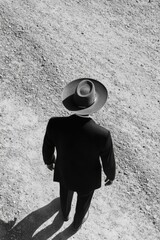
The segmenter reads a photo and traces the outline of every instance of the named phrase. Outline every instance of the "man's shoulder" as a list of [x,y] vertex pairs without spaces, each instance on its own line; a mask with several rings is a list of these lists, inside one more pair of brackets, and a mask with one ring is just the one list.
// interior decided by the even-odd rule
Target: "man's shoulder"
[[110,133],[110,131],[106,128],[103,126],[99,124],[94,121],[92,121],[92,126],[95,130],[96,132],[102,135],[104,135],[108,136]]
[[63,123],[65,121],[67,121],[65,120],[69,117],[65,116],[63,117],[57,116],[53,117],[51,117],[48,122],[48,125],[52,125],[59,124]]
[[54,116],[56,117],[52,117],[49,119],[49,123],[50,121],[51,123],[56,121],[62,118],[63,117]]

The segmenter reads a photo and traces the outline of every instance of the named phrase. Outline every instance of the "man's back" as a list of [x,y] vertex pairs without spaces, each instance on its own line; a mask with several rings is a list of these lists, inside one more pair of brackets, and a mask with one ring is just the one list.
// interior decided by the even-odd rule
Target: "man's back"
[[89,117],[83,117],[75,115],[72,115],[68,117],[59,117],[50,119],[47,129],[46,137],[55,148],[56,146],[57,154],[56,165],[55,169],[54,180],[62,183],[66,185],[66,187],[74,191],[87,192],[100,187],[101,185],[101,171],[100,156],[102,160],[103,169],[107,176],[109,173],[110,180],[114,179],[115,173],[114,158],[112,142],[111,137],[109,131],[102,127],[98,125]]

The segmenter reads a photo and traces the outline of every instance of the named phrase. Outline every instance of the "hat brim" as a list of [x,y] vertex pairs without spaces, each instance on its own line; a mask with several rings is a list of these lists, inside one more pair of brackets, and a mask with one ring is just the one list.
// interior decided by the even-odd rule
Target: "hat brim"
[[[96,112],[101,109],[104,105],[106,101],[108,96],[108,92],[106,88],[103,84],[96,80],[89,78],[79,78],[81,79],[77,79],[69,83],[64,89],[62,93],[62,102],[65,108],[70,111],[75,113],[84,114],[91,114]],[[75,104],[73,98],[75,91],[78,85],[82,80],[89,80],[93,82],[95,87],[96,95],[96,99],[94,103],[90,106],[86,108],[81,108],[76,105]]]

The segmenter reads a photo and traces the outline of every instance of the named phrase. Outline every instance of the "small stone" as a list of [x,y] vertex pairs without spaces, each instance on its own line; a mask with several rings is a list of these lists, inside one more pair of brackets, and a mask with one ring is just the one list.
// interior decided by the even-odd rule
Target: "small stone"
[[150,206],[146,205],[146,210],[149,211],[150,210]]

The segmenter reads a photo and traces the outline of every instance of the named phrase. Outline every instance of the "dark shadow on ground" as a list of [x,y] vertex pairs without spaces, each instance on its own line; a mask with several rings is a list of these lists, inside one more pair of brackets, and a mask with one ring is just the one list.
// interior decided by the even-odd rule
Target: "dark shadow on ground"
[[68,239],[75,234],[76,234],[77,231],[73,230],[72,225],[71,225],[63,231],[58,234],[53,238],[51,239],[54,240],[67,240]]
[[[47,205],[31,213],[27,216],[21,221],[15,225],[16,219],[7,223],[6,223],[1,220],[0,221],[0,230],[2,230],[1,240],[12,240],[10,239],[19,240],[46,240],[51,237],[60,229],[64,222],[60,211],[60,207],[59,198],[56,198],[51,202]],[[63,240],[67,239],[74,234],[76,234],[74,233],[71,227],[71,226],[66,229],[53,238],[54,240],[63,239]],[[40,226],[53,216],[54,215],[56,216],[55,217],[52,223],[36,233]]]

